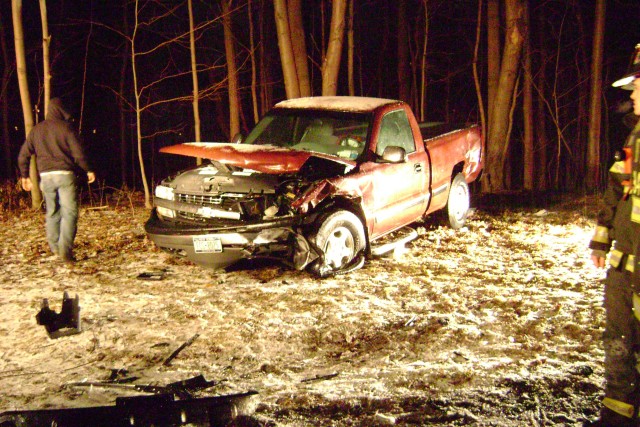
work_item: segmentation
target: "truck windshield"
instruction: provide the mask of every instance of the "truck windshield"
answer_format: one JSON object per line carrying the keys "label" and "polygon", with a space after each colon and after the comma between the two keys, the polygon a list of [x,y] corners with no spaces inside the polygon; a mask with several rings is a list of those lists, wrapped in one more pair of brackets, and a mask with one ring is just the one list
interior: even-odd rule
{"label": "truck windshield", "polygon": [[297,111],[280,111],[268,114],[261,120],[244,140],[243,144],[271,145],[305,151],[317,152],[337,156],[342,158],[355,159],[363,152],[369,129],[370,115],[366,114],[329,112],[323,111],[295,110]]}

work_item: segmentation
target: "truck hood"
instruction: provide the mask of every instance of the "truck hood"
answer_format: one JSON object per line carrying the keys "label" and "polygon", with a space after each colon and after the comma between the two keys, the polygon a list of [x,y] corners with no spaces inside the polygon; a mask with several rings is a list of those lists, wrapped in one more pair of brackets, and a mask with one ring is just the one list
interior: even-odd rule
{"label": "truck hood", "polygon": [[311,156],[323,158],[347,166],[349,170],[355,166],[355,162],[324,154],[308,152],[267,145],[238,144],[230,143],[185,143],[161,148],[159,152],[215,160],[221,163],[268,174],[296,173]]}

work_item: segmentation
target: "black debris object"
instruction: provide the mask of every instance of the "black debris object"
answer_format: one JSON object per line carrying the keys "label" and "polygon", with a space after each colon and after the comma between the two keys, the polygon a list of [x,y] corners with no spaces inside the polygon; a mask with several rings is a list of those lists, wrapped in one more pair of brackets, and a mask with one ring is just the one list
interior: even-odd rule
{"label": "black debris object", "polygon": [[101,406],[76,408],[11,411],[0,413],[0,427],[48,427],[53,426],[78,427],[152,427],[196,426],[217,427],[229,427],[238,416],[250,416],[255,410],[258,403],[257,392],[250,391],[245,393],[181,400],[176,400],[172,394],[163,394],[147,396],[121,397],[116,399],[115,406]]}
{"label": "black debris object", "polygon": [[148,280],[157,281],[162,280],[164,279],[167,272],[167,270],[155,270],[153,271],[149,271],[140,273],[137,277],[138,279],[143,280]]}
{"label": "black debris object", "polygon": [[164,386],[151,384],[133,384],[129,381],[125,382],[121,381],[116,381],[80,382],[68,383],[67,386],[76,387],[95,387],[120,389],[124,389],[153,394],[169,394],[181,399],[188,399],[193,398],[193,393],[204,390],[218,384],[218,381],[207,381],[204,376],[202,374],[183,380],[171,383]]}
{"label": "black debris object", "polygon": [[177,349],[164,361],[163,366],[170,366],[171,362],[178,356],[178,354],[182,351],[187,347],[193,344],[193,343],[199,336],[200,335],[196,333],[196,334],[192,336],[189,340],[184,343]]}
{"label": "black debris object", "polygon": [[55,339],[63,336],[67,336],[77,334],[81,332],[81,325],[79,299],[77,293],[74,299],[70,298],[65,290],[63,296],[62,307],[59,314],[50,309],[48,299],[43,299],[40,310],[36,315],[37,324],[44,326],[50,338]]}

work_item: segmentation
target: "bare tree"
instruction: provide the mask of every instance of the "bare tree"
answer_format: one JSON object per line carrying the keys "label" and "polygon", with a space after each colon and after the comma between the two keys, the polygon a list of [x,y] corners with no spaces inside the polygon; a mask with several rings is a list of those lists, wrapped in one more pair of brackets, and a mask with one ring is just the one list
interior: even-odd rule
{"label": "bare tree", "polygon": [[501,50],[500,35],[500,30],[501,26],[499,0],[487,0],[487,65],[488,69],[487,76],[487,88],[488,96],[487,100],[488,110],[488,126],[490,126],[491,116],[500,74],[500,54]]}
{"label": "bare tree", "polygon": [[[546,91],[546,75],[547,53],[545,49],[539,48],[537,57],[539,65],[535,79],[536,84],[535,109],[535,130],[534,130],[536,142],[535,169],[535,189],[539,191],[547,190],[549,182],[548,173],[548,151],[547,118],[546,112],[547,106],[544,95]],[[538,21],[537,36],[538,44],[541,48],[544,44],[544,36],[546,28],[546,22],[545,18],[542,14],[538,14],[537,21]]]}
{"label": "bare tree", "polygon": [[132,74],[134,89],[136,120],[137,142],[138,161],[141,173],[141,178],[143,186],[145,198],[145,207],[150,210],[153,207],[146,175],[142,147],[142,142],[143,138],[142,133],[141,111],[142,113],[141,98],[141,93],[138,86],[138,79],[136,61],[136,36],[139,29],[139,0],[135,0],[135,5],[133,33],[130,39],[131,51],[131,56]]}
{"label": "bare tree", "polygon": [[[16,59],[16,67],[25,127],[25,137],[29,134],[34,124],[34,120],[32,112],[32,105],[29,92],[24,44],[24,34],[22,22],[22,0],[12,0],[12,13],[14,33],[14,40]],[[42,195],[39,188],[39,182],[38,173],[35,160],[35,156],[32,156],[30,162],[30,170],[29,174],[33,184],[31,192],[33,209],[38,209],[42,203]]]}
{"label": "bare tree", "polygon": [[228,84],[229,112],[230,123],[229,126],[229,133],[231,137],[240,132],[240,104],[238,92],[238,84],[237,67],[235,61],[235,46],[233,34],[230,8],[233,0],[222,0],[222,20],[224,29],[225,51],[227,64]]}
{"label": "bare tree", "polygon": [[51,82],[50,61],[50,45],[51,37],[48,30],[48,24],[46,0],[39,0],[40,9],[41,15],[42,37],[43,61],[43,75],[44,97],[44,115],[48,110],[48,104],[51,97],[51,87],[50,80]]}
{"label": "bare tree", "polygon": [[[486,125],[486,117],[481,88],[480,79],[478,73],[478,53],[480,44],[482,23],[482,15],[483,1],[479,0],[478,3],[477,13],[476,32],[473,63],[473,72],[476,95],[478,102],[480,117],[480,121],[483,133],[485,137],[487,132]],[[425,15],[426,13],[426,0],[425,0]]]}
{"label": "bare tree", "polygon": [[588,190],[594,190],[599,182],[600,148],[602,113],[602,72],[604,37],[605,16],[606,10],[606,4],[605,0],[596,0],[595,24],[593,42],[591,69],[591,87],[589,117],[589,129],[587,153],[587,167],[585,184]]}
{"label": "bare tree", "polygon": [[191,52],[191,67],[193,90],[193,106],[194,122],[195,142],[201,142],[200,125],[199,98],[199,90],[197,70],[194,23],[192,0],[188,0],[189,26],[190,54]]}
{"label": "bare tree", "polygon": [[354,0],[348,0],[348,15],[347,38],[348,49],[347,53],[348,63],[348,92],[350,96],[355,96],[354,68],[354,42],[355,44],[354,35]]}
{"label": "bare tree", "polygon": [[300,97],[300,86],[296,69],[296,63],[292,44],[291,40],[290,21],[288,17],[287,0],[274,0],[274,9],[280,55],[287,99],[297,98]]}
{"label": "bare tree", "polygon": [[254,122],[258,121],[260,117],[257,90],[257,76],[256,53],[254,29],[252,6],[252,0],[247,0],[248,23],[249,27],[250,61],[251,59],[251,92],[253,111],[253,118]]}
{"label": "bare tree", "polygon": [[89,50],[91,38],[93,31],[94,24],[93,19],[93,4],[92,0],[90,0],[90,4],[89,6],[90,10],[89,29],[85,42],[84,66],[83,71],[82,90],[80,112],[80,116],[78,124],[78,130],[81,134],[82,129],[84,114],[84,110],[86,91],[87,71],[87,67],[89,59]]}
{"label": "bare tree", "polygon": [[505,38],[505,46],[503,51],[497,90],[489,118],[489,126],[487,150],[487,166],[488,180],[484,181],[485,189],[492,191],[500,191],[506,188],[504,177],[505,167],[509,144],[510,117],[514,99],[514,92],[520,64],[520,58],[525,35],[524,26],[524,5],[523,0],[506,1],[506,10],[507,24]]}
{"label": "bare tree", "polygon": [[333,0],[332,5],[332,14],[329,35],[329,39],[326,56],[323,61],[322,68],[322,95],[337,95],[338,76],[340,65],[345,28],[345,22],[346,0]]}
{"label": "bare tree", "polygon": [[524,138],[523,145],[523,162],[524,166],[523,175],[523,188],[530,191],[534,189],[535,177],[535,163],[534,152],[533,129],[533,90],[531,50],[530,29],[530,17],[529,6],[525,5],[526,34],[524,45],[524,76],[523,95],[524,93],[523,106]]}
{"label": "bare tree", "polygon": [[301,0],[288,0],[288,17],[293,55],[300,92],[300,96],[309,96],[312,94],[308,67],[306,43],[302,17],[302,4]]}
{"label": "bare tree", "polygon": [[[427,50],[429,35],[429,18],[428,0],[422,0],[422,5],[424,12],[424,35],[420,60],[421,65],[420,68],[420,83],[419,108],[419,113],[420,121],[424,121],[426,117],[427,78]],[[479,38],[477,35],[476,39],[476,43],[479,44]],[[480,0],[479,11],[481,8],[482,0]],[[478,26],[480,26],[480,22],[478,22]],[[475,60],[473,64],[477,64]],[[477,58],[477,51],[476,56]]]}
{"label": "bare tree", "polygon": [[2,146],[4,159],[4,173],[7,178],[12,176],[12,159],[11,142],[9,132],[8,111],[9,113],[8,87],[13,67],[9,59],[9,56],[5,32],[5,28],[0,11],[0,47],[3,65],[2,70],[2,79],[0,82],[0,107],[2,119],[2,130],[3,142]]}

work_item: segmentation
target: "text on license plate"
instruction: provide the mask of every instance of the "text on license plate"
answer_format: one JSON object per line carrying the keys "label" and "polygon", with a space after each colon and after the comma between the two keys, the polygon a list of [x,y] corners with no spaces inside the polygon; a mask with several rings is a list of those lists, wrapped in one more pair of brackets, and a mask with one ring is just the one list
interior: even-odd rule
{"label": "text on license plate", "polygon": [[222,246],[220,238],[210,235],[203,235],[199,236],[193,236],[193,241],[194,249],[195,253],[217,253],[222,252]]}

